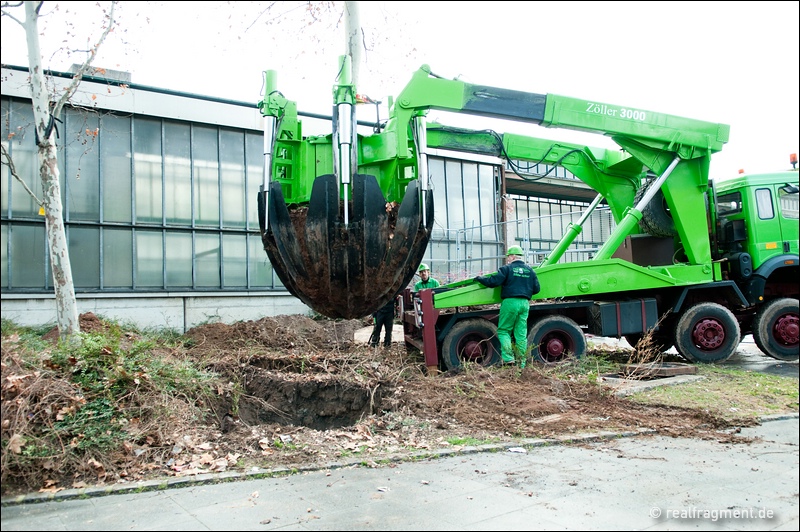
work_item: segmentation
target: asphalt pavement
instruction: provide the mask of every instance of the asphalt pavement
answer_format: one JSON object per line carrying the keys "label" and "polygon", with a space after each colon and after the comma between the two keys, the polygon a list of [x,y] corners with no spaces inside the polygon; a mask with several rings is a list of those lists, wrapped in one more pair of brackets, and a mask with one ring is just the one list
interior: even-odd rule
{"label": "asphalt pavement", "polygon": [[798,486],[800,482],[797,414],[766,419],[759,426],[743,428],[737,434],[741,442],[663,437],[650,434],[597,434],[569,440],[532,440],[517,446],[498,445],[434,452],[435,457],[371,467],[344,464],[272,478],[250,478],[240,475],[174,480],[169,485],[154,483],[126,486],[126,490],[84,489],[3,501],[1,530],[104,530],[518,530],[799,530]]}

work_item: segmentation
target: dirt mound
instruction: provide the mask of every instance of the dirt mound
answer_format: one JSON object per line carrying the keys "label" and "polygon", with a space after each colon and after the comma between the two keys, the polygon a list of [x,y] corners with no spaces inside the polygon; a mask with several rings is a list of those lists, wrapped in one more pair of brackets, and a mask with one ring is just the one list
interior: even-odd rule
{"label": "dirt mound", "polygon": [[[643,405],[615,395],[607,387],[553,373],[534,364],[523,369],[468,367],[458,374],[428,375],[422,355],[399,342],[384,350],[354,341],[354,332],[368,324],[362,320],[316,320],[300,315],[277,316],[231,324],[207,324],[190,329],[180,341],[163,343],[103,322],[90,312],[80,316],[83,332],[109,332],[109,344],[97,343],[74,358],[43,350],[30,356],[18,335],[3,336],[2,390],[4,454],[3,495],[38,489],[55,490],[92,484],[104,484],[252,468],[302,467],[358,458],[361,463],[375,463],[389,456],[406,455],[450,446],[459,440],[504,441],[515,438],[542,438],[590,432],[650,429],[670,435],[720,438],[727,421],[705,412],[661,405]],[[90,418],[76,414],[89,411],[119,419],[115,428],[126,436],[122,446],[102,451],[94,446],[78,454],[61,445],[62,453],[42,459],[21,453],[26,442],[43,441],[54,433],[49,428]],[[147,359],[185,369],[187,361],[213,377],[213,386],[188,393],[164,393],[171,385],[159,379],[157,366],[146,372],[134,361]],[[91,387],[108,390],[112,380],[133,390],[117,401],[88,397]],[[101,364],[111,369],[111,378],[89,379]],[[70,440],[70,445],[81,445],[84,430]],[[58,331],[53,329],[44,338],[57,341]],[[38,359],[38,371],[29,365]]]}
{"label": "dirt mound", "polygon": [[275,317],[266,317],[256,321],[244,321],[233,324],[213,323],[195,327],[186,332],[186,336],[194,342],[194,349],[227,349],[258,346],[276,349],[307,349],[316,350],[329,349],[344,344],[351,344],[354,340],[354,332],[364,325],[362,320],[327,321],[316,321],[304,315],[284,315]]}
{"label": "dirt mound", "polygon": [[[93,312],[89,312],[80,314],[79,321],[80,331],[84,333],[102,333],[108,330],[109,326],[99,318]],[[58,327],[55,327],[43,336],[43,339],[52,342],[57,342],[59,338],[59,332]]]}

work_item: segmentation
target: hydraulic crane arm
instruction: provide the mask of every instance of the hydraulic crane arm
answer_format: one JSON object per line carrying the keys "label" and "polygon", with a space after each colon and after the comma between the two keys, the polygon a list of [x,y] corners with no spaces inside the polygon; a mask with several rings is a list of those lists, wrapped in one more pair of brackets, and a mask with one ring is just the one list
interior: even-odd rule
{"label": "hydraulic crane arm", "polygon": [[[433,109],[526,122],[542,126],[593,132],[611,137],[626,153],[598,152],[585,147],[513,135],[502,135],[503,156],[531,161],[556,162],[569,169],[608,201],[618,225],[633,227],[641,216],[632,199],[647,169],[659,175],[672,174],[658,183],[671,210],[679,196],[685,205],[673,211],[678,232],[701,223],[702,193],[707,187],[710,156],[728,140],[728,126],[593,101],[482,86],[435,77],[426,65],[418,70],[394,102],[390,101],[389,119],[368,136],[356,133],[355,106],[358,102],[350,76],[349,56],[340,58],[338,82],[333,89],[334,111],[332,134],[304,138],[295,105],[278,91],[275,72],[267,71],[265,78],[266,93],[258,106],[265,118],[265,175],[258,206],[263,244],[276,273],[291,292],[319,313],[336,318],[360,318],[381,307],[410,282],[427,246],[433,223],[434,208],[427,168],[427,149],[463,143],[447,131],[426,126],[425,115]],[[708,244],[681,233],[692,263],[704,263],[709,255]],[[497,140],[474,135],[474,149],[491,149]]]}

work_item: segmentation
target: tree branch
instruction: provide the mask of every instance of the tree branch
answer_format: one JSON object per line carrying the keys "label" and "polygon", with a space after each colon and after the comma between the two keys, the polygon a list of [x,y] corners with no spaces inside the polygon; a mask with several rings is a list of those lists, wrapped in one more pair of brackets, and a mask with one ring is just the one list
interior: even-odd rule
{"label": "tree branch", "polygon": [[117,1],[112,1],[109,13],[106,15],[107,23],[105,29],[98,40],[91,49],[87,51],[88,56],[84,62],[79,68],[55,105],[52,112],[54,115],[58,115],[63,107],[74,94],[83,76],[89,69],[96,56],[97,51],[104,41],[114,26],[114,11]]}
{"label": "tree branch", "polygon": [[19,182],[38,205],[43,206],[44,204],[27,185],[18,174],[10,154],[7,150],[5,144],[2,144],[2,164],[8,166],[9,171],[14,178]]}
{"label": "tree branch", "polygon": [[20,1],[21,2],[3,2],[0,6],[2,10],[2,16],[6,16],[17,23],[21,26],[23,26],[23,22],[18,19],[12,15],[10,11],[7,11],[7,9],[17,8],[22,6],[24,2]]}

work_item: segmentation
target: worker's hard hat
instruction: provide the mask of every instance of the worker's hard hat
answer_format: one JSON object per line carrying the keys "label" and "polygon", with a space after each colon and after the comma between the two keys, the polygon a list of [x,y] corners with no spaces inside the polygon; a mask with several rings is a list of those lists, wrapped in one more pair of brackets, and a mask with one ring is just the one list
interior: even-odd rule
{"label": "worker's hard hat", "polygon": [[424,271],[429,270],[429,267],[425,264],[423,263],[419,265],[418,271],[420,272]]}
{"label": "worker's hard hat", "polygon": [[506,255],[508,256],[513,255],[517,255],[522,256],[523,252],[520,246],[513,246],[509,247]]}

